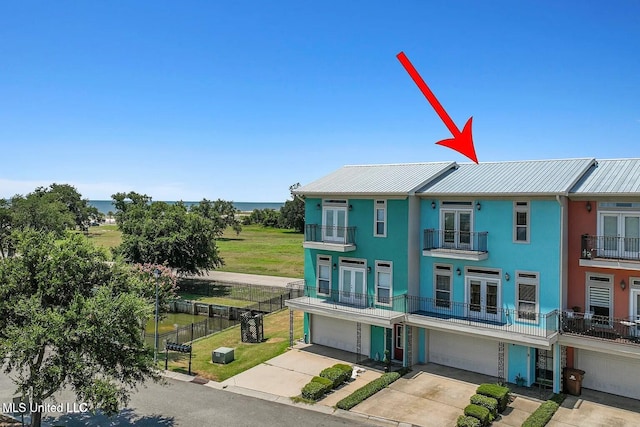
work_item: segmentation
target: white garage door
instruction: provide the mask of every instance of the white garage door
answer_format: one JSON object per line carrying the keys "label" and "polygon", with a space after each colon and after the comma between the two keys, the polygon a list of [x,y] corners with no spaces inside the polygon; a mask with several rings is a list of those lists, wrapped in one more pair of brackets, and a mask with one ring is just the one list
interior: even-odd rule
{"label": "white garage door", "polygon": [[[339,319],[336,319],[318,315],[311,315],[311,339],[313,343],[335,348],[355,353],[357,344],[357,332],[356,323]],[[371,326],[367,324],[361,323],[361,354],[369,356],[370,352],[370,338]]]}
{"label": "white garage door", "polygon": [[464,335],[447,333],[438,331],[429,331],[428,350],[429,362],[485,374],[496,377],[498,368],[498,342]]}
{"label": "white garage door", "polygon": [[582,387],[633,398],[640,399],[640,383],[638,380],[638,372],[640,372],[640,360],[636,359],[620,357],[586,350],[578,349],[575,368],[580,369],[585,371]]}

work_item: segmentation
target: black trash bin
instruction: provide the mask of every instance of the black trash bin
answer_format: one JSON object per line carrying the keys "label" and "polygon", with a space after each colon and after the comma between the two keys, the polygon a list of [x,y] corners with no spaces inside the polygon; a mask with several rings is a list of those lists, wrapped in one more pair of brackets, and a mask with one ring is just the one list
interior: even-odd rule
{"label": "black trash bin", "polygon": [[572,395],[578,396],[581,394],[582,382],[583,378],[585,374],[585,371],[579,369],[569,368],[565,368],[563,376],[564,378],[565,391]]}

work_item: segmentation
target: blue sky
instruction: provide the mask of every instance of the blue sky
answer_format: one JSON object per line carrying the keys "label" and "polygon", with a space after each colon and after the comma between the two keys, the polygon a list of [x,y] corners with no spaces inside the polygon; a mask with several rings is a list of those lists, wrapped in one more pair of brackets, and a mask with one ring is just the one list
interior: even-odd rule
{"label": "blue sky", "polygon": [[285,201],[290,183],[308,183],[346,164],[468,160],[454,151],[434,143],[451,135],[395,57],[403,50],[460,129],[471,115],[478,161],[580,157],[640,157],[640,2],[633,0],[603,1],[276,1],[138,1],[132,2],[3,0],[0,5],[0,198],[54,182],[74,184],[86,198],[107,199],[115,192],[132,190],[149,194],[156,200],[219,198],[237,201]]}

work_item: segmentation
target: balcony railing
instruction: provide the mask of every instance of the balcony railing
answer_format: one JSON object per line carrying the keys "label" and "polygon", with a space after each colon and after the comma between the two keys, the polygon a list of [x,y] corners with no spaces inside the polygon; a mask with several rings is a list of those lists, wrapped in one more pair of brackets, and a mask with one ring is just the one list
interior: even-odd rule
{"label": "balcony railing", "polygon": [[408,296],[408,313],[441,320],[449,323],[475,326],[526,335],[547,338],[558,331],[558,316],[556,310],[546,313],[541,313],[490,306],[423,297]]}
{"label": "balcony railing", "polygon": [[307,224],[305,227],[305,241],[312,242],[331,243],[345,245],[351,245],[355,244],[356,227],[323,226],[318,224]]}
{"label": "balcony railing", "polygon": [[424,250],[432,250],[436,249],[440,250],[465,251],[483,253],[487,253],[487,248],[488,232],[470,232],[450,230],[424,229]]}
{"label": "balcony railing", "polygon": [[598,258],[617,260],[627,260],[640,261],[640,238],[630,237],[606,236],[598,236],[585,234],[581,236],[581,258],[587,260]]}
{"label": "balcony railing", "polygon": [[627,344],[640,344],[640,320],[633,318],[617,318],[605,316],[600,316],[589,313],[575,313],[571,311],[566,311],[561,313],[560,317],[561,333],[569,335],[581,336],[594,339],[610,341],[614,341]]}
{"label": "balcony railing", "polygon": [[315,306],[336,309],[345,312],[349,312],[359,314],[365,314],[376,317],[387,318],[395,317],[400,313],[406,313],[406,305],[407,299],[405,294],[385,298],[367,293],[360,293],[341,291],[335,289],[327,290],[323,293],[317,287],[305,287],[305,296],[294,299],[295,301]]}

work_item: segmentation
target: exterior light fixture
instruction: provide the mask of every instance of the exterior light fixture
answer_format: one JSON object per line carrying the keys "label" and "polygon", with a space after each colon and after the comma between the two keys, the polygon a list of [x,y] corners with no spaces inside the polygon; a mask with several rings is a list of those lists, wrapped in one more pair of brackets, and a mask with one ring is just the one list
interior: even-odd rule
{"label": "exterior light fixture", "polygon": [[587,212],[591,212],[592,208],[590,201],[587,201],[586,204],[586,208]]}
{"label": "exterior light fixture", "polygon": [[353,210],[353,206],[350,204],[348,208],[350,212],[351,211]]}
{"label": "exterior light fixture", "polygon": [[436,202],[434,201],[432,201],[431,205],[432,209],[435,209],[436,207]]}
{"label": "exterior light fixture", "polygon": [[321,209],[321,204],[319,203],[317,203],[316,207],[318,210]]}
{"label": "exterior light fixture", "polygon": [[505,274],[505,280],[508,281],[510,280],[510,276],[508,272],[506,273]]}
{"label": "exterior light fixture", "polygon": [[476,208],[479,212],[481,210],[481,206],[480,202],[477,202],[476,207]]}
{"label": "exterior light fixture", "polygon": [[623,278],[620,282],[620,286],[623,291],[624,291],[626,287],[626,283],[624,279]]}
{"label": "exterior light fixture", "polygon": [[459,277],[461,275],[461,271],[460,268],[457,268],[456,272]]}
{"label": "exterior light fixture", "polygon": [[336,270],[337,269],[337,265],[335,262],[333,265],[333,270]]}
{"label": "exterior light fixture", "polygon": [[371,273],[372,270],[370,266],[367,267],[367,272],[370,273]]}

